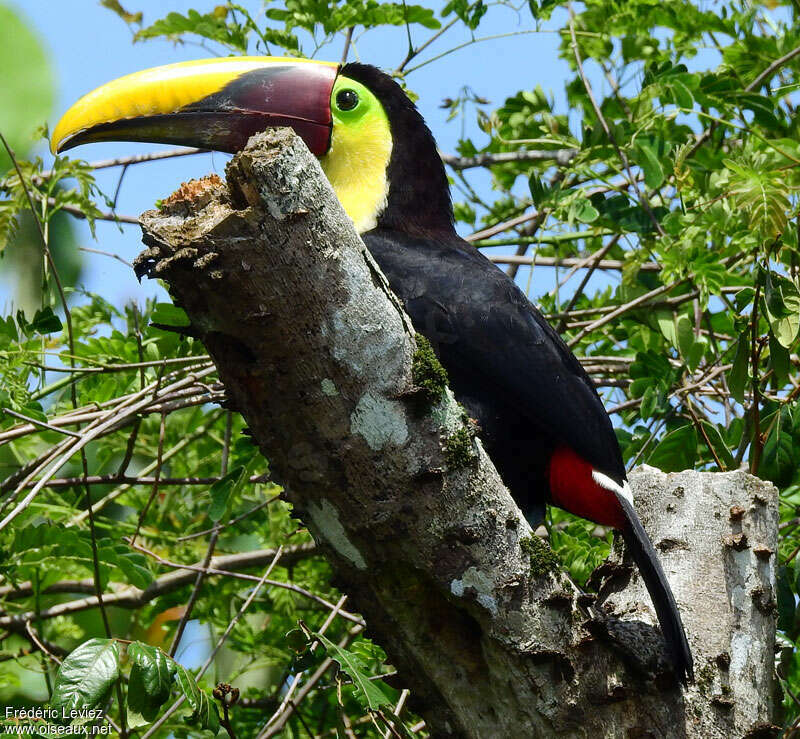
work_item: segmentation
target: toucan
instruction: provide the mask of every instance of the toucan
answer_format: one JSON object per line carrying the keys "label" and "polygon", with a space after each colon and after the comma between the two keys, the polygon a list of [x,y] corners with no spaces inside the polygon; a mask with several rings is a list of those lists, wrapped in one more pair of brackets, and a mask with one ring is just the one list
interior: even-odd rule
{"label": "toucan", "polygon": [[429,339],[448,374],[455,397],[478,423],[481,439],[520,509],[534,523],[542,519],[545,504],[555,505],[574,514],[620,531],[652,598],[676,677],[683,683],[693,679],[692,656],[676,602],[652,544],[637,515],[616,435],[594,384],[565,343],[509,276],[456,233],[448,180],[433,137],[417,109],[398,83],[374,66],[267,57],[235,57],[173,64],[128,75],[88,93],[66,112],[54,130],[51,143],[54,154],[84,143],[102,141],[139,141],[193,146],[231,153],[241,150],[252,135],[272,126],[291,126],[317,158],[343,207],[407,311],[417,331]]}

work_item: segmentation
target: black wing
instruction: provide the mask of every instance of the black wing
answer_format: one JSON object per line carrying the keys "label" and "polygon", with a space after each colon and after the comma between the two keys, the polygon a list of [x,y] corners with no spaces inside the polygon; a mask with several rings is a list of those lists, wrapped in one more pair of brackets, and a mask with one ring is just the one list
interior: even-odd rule
{"label": "black wing", "polygon": [[414,238],[398,232],[376,229],[362,237],[408,312],[417,330],[430,339],[449,373],[454,393],[482,410],[487,419],[500,408],[498,421],[515,427],[505,441],[519,437],[519,422],[527,424],[551,444],[566,444],[598,470],[621,482],[626,476],[613,427],[592,382],[564,342],[508,276],[466,242],[455,236],[432,239]]}

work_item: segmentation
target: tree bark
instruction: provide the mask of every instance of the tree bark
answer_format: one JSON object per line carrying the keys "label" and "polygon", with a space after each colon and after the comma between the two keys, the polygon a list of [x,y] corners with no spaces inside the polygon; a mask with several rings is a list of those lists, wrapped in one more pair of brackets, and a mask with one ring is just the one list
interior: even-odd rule
{"label": "tree bark", "polygon": [[334,567],[338,583],[365,617],[369,634],[385,648],[435,737],[726,737],[771,735],[778,495],[772,486],[742,473],[665,475],[649,468],[637,471],[631,482],[645,523],[661,553],[683,613],[696,661],[697,684],[683,692],[670,672],[646,593],[626,562],[615,557],[599,572],[601,603],[577,591],[554,565],[550,551],[531,532],[480,444],[475,427],[448,392],[438,395],[430,357],[418,348],[410,321],[342,210],[314,158],[288,129],[260,133],[227,167],[227,185],[215,177],[187,185],[142,219],[146,250],[137,261],[137,269],[166,280],[174,299],[192,319],[188,332],[201,338],[214,358],[234,408],[241,411],[288,498]]}

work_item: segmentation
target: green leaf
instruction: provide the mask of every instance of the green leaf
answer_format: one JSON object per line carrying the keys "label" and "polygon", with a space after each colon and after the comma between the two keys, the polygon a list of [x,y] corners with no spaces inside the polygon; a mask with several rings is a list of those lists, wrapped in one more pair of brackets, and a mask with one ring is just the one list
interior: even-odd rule
{"label": "green leaf", "polygon": [[690,354],[695,342],[694,332],[694,328],[690,319],[686,314],[680,314],[676,319],[676,329],[677,347],[681,356],[686,359]]}
{"label": "green leaf", "polygon": [[179,40],[184,34],[194,34],[220,43],[240,52],[247,52],[249,29],[234,23],[227,23],[225,18],[215,13],[202,14],[191,8],[185,17],[178,12],[171,12],[164,18],[157,21],[151,25],[138,31],[134,37],[134,41],[163,37]]}
{"label": "green leaf", "polygon": [[4,317],[6,318],[0,317],[0,346],[4,346],[11,342],[16,342],[19,340],[19,336],[14,319],[10,316]]}
{"label": "green leaf", "polygon": [[127,647],[127,653],[132,663],[129,681],[127,697],[129,709],[145,718],[149,722],[155,720],[159,709],[169,698],[171,688],[176,671],[176,663],[159,649],[140,642],[134,642]]}
{"label": "green leaf", "polygon": [[705,433],[716,455],[726,471],[737,467],[735,460],[722,436],[718,427],[706,421],[701,421]]}
{"label": "green leaf", "polygon": [[665,177],[665,171],[655,151],[650,144],[643,142],[637,142],[635,152],[635,161],[640,166],[644,173],[645,179],[645,184],[651,189],[657,189],[663,184]]}
{"label": "green leaf", "polygon": [[167,326],[184,327],[190,325],[190,321],[185,311],[181,308],[170,303],[157,303],[150,317],[151,323],[161,324]]}
{"label": "green leaf", "polygon": [[215,523],[222,518],[227,508],[229,500],[240,492],[250,477],[251,471],[257,458],[253,457],[247,464],[238,466],[212,485],[210,489],[211,501],[208,512],[209,518]]}
{"label": "green leaf", "polygon": [[479,0],[471,3],[466,0],[450,0],[441,11],[442,16],[446,17],[453,12],[462,20],[469,29],[474,31],[478,26],[483,15],[487,12],[488,8],[483,0]]}
{"label": "green leaf", "polygon": [[689,109],[693,108],[694,100],[691,92],[681,79],[674,79],[669,85],[674,97],[675,104],[684,109]]}
{"label": "green leaf", "polygon": [[778,341],[771,331],[769,337],[769,351],[770,363],[775,375],[775,383],[777,387],[783,386],[787,380],[791,371],[790,354],[787,347],[785,347]]}
{"label": "green leaf", "polygon": [[243,467],[237,467],[219,480],[213,483],[210,489],[211,503],[208,510],[208,516],[215,523],[221,519],[224,514],[235,483],[240,477]]}
{"label": "green leaf", "polygon": [[129,583],[141,589],[145,589],[152,583],[154,579],[153,575],[145,565],[146,560],[140,555],[132,553],[125,553],[115,557],[114,561],[117,566],[122,572]]}
{"label": "green leaf", "polygon": [[61,713],[77,709],[93,710],[102,706],[119,674],[119,666],[120,656],[118,643],[112,639],[94,638],[77,647],[61,664],[55,680],[50,705]]}
{"label": "green leaf", "polygon": [[640,415],[643,420],[651,417],[657,405],[659,398],[659,391],[658,387],[652,384],[648,384],[642,396],[642,399],[640,407]]}
{"label": "green leaf", "polygon": [[569,572],[570,576],[582,585],[586,583],[594,569],[608,556],[610,549],[610,534],[601,539],[594,534],[595,526],[590,522],[556,509],[550,509],[553,524],[550,536],[550,545],[561,563]]}
{"label": "green leaf", "polygon": [[735,297],[734,306],[737,312],[741,314],[752,302],[755,294],[755,289],[751,287],[744,287],[736,293]]}
{"label": "green leaf", "polygon": [[744,399],[744,390],[749,378],[748,373],[748,365],[750,357],[750,347],[748,339],[748,333],[744,332],[738,339],[735,355],[732,366],[728,373],[727,378],[728,387],[732,396],[737,402],[742,403]]}
{"label": "green leaf", "polygon": [[580,198],[573,203],[573,213],[575,218],[579,221],[585,223],[593,223],[599,216],[599,212],[591,203],[587,198]]}
{"label": "green leaf", "polygon": [[100,4],[104,7],[110,10],[120,17],[126,24],[140,24],[142,20],[143,15],[141,11],[132,13],[128,11],[120,4],[119,0],[100,0]]}
{"label": "green leaf", "polygon": [[781,128],[775,115],[775,107],[773,101],[768,97],[753,92],[741,91],[737,91],[735,97],[736,102],[744,108],[752,111],[755,119],[759,124],[768,128]]}
{"label": "green leaf", "polygon": [[321,634],[314,632],[314,637],[319,640],[330,657],[337,661],[343,670],[352,680],[356,690],[355,695],[360,704],[366,709],[372,711],[391,704],[391,700],[383,691],[380,686],[380,681],[369,680],[366,666],[358,656],[334,643]]}
{"label": "green leaf", "polygon": [[784,347],[789,348],[795,339],[800,328],[800,291],[792,280],[785,277],[768,272],[765,287],[765,304],[768,321],[773,335],[779,344]]}
{"label": "green leaf", "polygon": [[216,733],[220,728],[218,711],[216,704],[205,691],[199,688],[192,674],[187,671],[182,665],[175,663],[178,684],[193,711],[191,715],[185,720],[189,723],[196,723],[202,728]]}
{"label": "green leaf", "polygon": [[547,199],[549,189],[540,176],[534,173],[529,178],[529,188],[533,204],[540,209]]}
{"label": "green leaf", "polygon": [[672,472],[693,469],[697,456],[697,435],[693,425],[686,425],[669,432],[662,438],[650,454],[647,463],[666,472]]}
{"label": "green leaf", "polygon": [[674,314],[670,311],[664,310],[656,312],[655,319],[660,330],[671,346],[678,348],[677,329]]}
{"label": "green leaf", "polygon": [[51,307],[46,307],[36,312],[32,321],[29,325],[29,329],[41,335],[48,335],[62,330],[62,324],[59,318],[55,315]]}
{"label": "green leaf", "polygon": [[[404,5],[405,21],[410,24],[419,24],[428,29],[435,30],[440,28],[441,24],[435,17],[433,10],[419,5]],[[474,30],[478,25],[482,17],[488,9],[482,0],[479,0],[470,6],[470,10],[465,21],[470,28]]]}
{"label": "green leaf", "polygon": [[769,480],[783,488],[791,482],[797,468],[797,463],[794,442],[792,432],[793,420],[788,406],[783,406],[778,412],[769,435],[765,441],[757,475]]}
{"label": "green leaf", "polygon": [[559,5],[563,4],[563,0],[528,0],[529,10],[536,21],[545,21],[549,20],[553,12]]}
{"label": "green leaf", "polygon": [[27,403],[19,409],[25,416],[44,422],[48,422],[47,416],[41,404],[34,401],[32,401]]}
{"label": "green leaf", "polygon": [[789,579],[793,584],[793,591],[796,593],[800,593],[800,560],[795,556],[794,563],[794,575],[792,579],[791,574],[791,570],[789,567]]}
{"label": "green leaf", "polygon": [[693,372],[697,369],[708,347],[708,342],[702,335],[698,340],[694,342],[689,352],[685,358],[688,367]]}
{"label": "green leaf", "polygon": [[764,162],[754,157],[740,161],[729,159],[722,160],[729,171],[730,191],[734,201],[734,208],[744,213],[750,222],[751,228],[757,231],[763,240],[772,240],[786,229],[792,205],[789,199],[790,192],[783,172],[769,169]]}
{"label": "green leaf", "polygon": [[298,627],[287,632],[285,637],[287,646],[295,652],[299,653],[306,651],[309,645],[309,640],[304,631]]}
{"label": "green leaf", "polygon": [[795,614],[797,606],[795,597],[791,587],[790,581],[789,568],[783,566],[778,567],[777,580],[776,596],[778,612],[778,628],[782,631],[787,632],[791,632],[793,628],[795,619]]}

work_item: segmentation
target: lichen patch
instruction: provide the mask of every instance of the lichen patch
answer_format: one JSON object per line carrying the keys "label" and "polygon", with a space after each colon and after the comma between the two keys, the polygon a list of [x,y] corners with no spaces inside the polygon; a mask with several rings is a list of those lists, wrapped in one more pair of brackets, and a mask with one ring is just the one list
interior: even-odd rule
{"label": "lichen patch", "polygon": [[321,388],[324,395],[331,397],[336,396],[339,394],[337,389],[333,381],[329,378],[326,378],[321,381]]}
{"label": "lichen patch", "polygon": [[363,570],[367,568],[367,564],[360,552],[349,539],[343,526],[339,519],[338,512],[329,501],[322,499],[320,503],[314,502],[309,503],[306,510],[311,518],[314,530],[318,531],[329,545],[333,547],[340,555],[351,562],[359,569]]}
{"label": "lichen patch", "polygon": [[351,415],[351,433],[360,435],[364,438],[371,449],[375,451],[382,449],[388,445],[401,446],[408,438],[408,430],[404,411],[399,403],[375,396],[370,393],[365,393],[360,399],[355,409]]}
{"label": "lichen patch", "polygon": [[395,310],[387,314],[386,307],[387,296],[376,292],[365,293],[359,277],[364,271],[363,256],[347,252],[340,253],[339,267],[343,292],[347,297],[341,307],[333,313],[321,328],[323,336],[331,341],[334,357],[348,367],[358,376],[372,381],[377,377],[387,379],[387,384],[395,385],[395,378],[405,375],[405,365],[409,358],[398,339],[405,331],[400,317]]}
{"label": "lichen patch", "polygon": [[467,589],[472,589],[475,593],[475,598],[478,603],[493,615],[497,615],[498,609],[497,602],[494,596],[494,584],[491,578],[478,568],[474,567],[469,567],[463,574],[461,579],[454,579],[450,585],[451,593],[457,597],[463,597]]}

